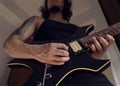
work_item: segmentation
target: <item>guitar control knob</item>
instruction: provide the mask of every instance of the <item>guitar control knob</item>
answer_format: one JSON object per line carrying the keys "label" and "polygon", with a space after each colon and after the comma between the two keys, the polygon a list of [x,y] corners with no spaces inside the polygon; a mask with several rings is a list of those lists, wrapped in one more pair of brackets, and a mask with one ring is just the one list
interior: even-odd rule
{"label": "guitar control knob", "polygon": [[52,78],[52,74],[51,73],[47,73],[45,76],[45,79],[49,79]]}

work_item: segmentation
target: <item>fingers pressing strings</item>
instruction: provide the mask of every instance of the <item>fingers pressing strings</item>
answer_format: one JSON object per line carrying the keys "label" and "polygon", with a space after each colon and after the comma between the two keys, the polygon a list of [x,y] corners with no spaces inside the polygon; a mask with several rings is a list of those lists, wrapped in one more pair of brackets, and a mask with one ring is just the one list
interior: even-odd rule
{"label": "fingers pressing strings", "polygon": [[95,52],[99,52],[104,51],[102,52],[106,51],[106,50],[114,41],[114,39],[111,35],[107,34],[107,35],[102,36],[104,37],[92,37],[93,43],[91,46],[92,51]]}
{"label": "fingers pressing strings", "polygon": [[103,36],[107,41],[109,44],[110,45],[115,41],[113,37],[111,35],[107,34],[108,35]]}

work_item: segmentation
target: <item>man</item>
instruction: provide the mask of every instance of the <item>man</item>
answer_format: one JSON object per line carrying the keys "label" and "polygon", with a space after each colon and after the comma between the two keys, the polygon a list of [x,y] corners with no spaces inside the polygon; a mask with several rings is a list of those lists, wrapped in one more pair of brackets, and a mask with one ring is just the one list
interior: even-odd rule
{"label": "man", "polygon": [[[40,71],[29,73],[32,75],[28,77],[27,75],[23,76],[22,75],[16,76],[19,72],[20,74],[24,73],[25,69],[29,72],[30,71],[25,68],[26,67],[34,71],[39,69],[40,68],[33,65],[33,64],[38,62],[51,65],[57,65],[58,67],[65,64],[66,63],[71,59],[70,55],[69,51],[68,53],[69,47],[64,43],[60,43],[52,41],[53,40],[58,40],[70,37],[75,31],[78,26],[69,23],[69,21],[72,15],[71,8],[71,0],[45,0],[45,5],[42,9],[41,11],[42,13],[42,17],[36,16],[34,16],[25,21],[17,30],[13,32],[5,42],[3,47],[6,53],[12,57],[16,58],[21,60],[14,60],[10,65],[12,65],[17,61],[17,63],[14,67],[12,66],[13,70],[14,69],[11,75],[9,83],[12,86],[37,86],[38,84],[44,86],[54,86],[53,84],[54,80],[47,83],[43,76],[43,83],[33,83],[37,76],[37,73],[40,75]],[[112,85],[106,78],[102,73],[97,73],[82,71],[84,72],[76,72],[72,75],[71,79],[67,80],[60,84],[55,86],[57,86],[106,86],[112,86]],[[93,44],[89,47],[91,52],[90,53],[92,58],[97,59],[103,58],[108,47],[114,42],[114,38],[108,34],[102,37],[94,37],[92,38]],[[34,41],[49,41],[51,42],[41,43],[43,44],[34,43]],[[32,59],[31,63],[29,63],[28,59]],[[22,82],[23,78],[24,76],[24,82]],[[82,34],[84,32],[82,32],[78,34]],[[16,82],[14,81],[16,78]],[[22,66],[17,66],[20,65]]]}

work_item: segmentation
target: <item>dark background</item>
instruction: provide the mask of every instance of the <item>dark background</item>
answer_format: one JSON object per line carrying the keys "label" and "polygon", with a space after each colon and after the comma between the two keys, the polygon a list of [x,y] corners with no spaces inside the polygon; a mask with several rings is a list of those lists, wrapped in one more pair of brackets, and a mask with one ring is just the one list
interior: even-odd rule
{"label": "dark background", "polygon": [[[100,5],[102,9],[107,22],[109,26],[118,22],[120,22],[120,0],[98,0]],[[119,49],[120,52],[120,34],[117,34],[119,35],[115,36],[115,40],[117,45]]]}

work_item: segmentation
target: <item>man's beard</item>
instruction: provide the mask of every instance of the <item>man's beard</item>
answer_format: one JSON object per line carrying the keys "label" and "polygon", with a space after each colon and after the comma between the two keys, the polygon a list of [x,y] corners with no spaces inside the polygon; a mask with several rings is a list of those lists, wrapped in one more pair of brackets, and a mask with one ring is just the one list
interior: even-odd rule
{"label": "man's beard", "polygon": [[59,6],[54,6],[50,8],[49,11],[51,13],[56,13],[61,12],[61,10]]}

